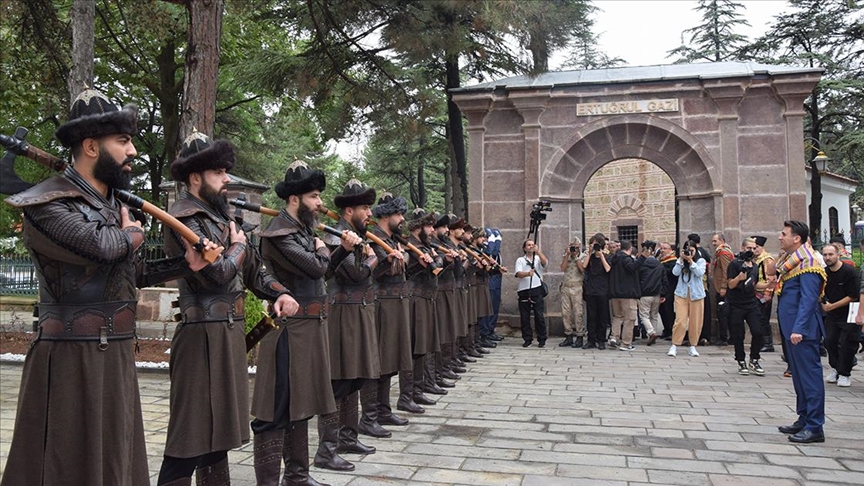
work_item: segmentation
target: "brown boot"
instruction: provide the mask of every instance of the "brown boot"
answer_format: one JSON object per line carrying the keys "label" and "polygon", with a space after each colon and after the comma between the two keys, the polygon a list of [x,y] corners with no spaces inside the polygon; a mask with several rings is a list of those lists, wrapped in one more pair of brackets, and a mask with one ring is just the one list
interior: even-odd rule
{"label": "brown boot", "polygon": [[286,430],[283,450],[282,455],[286,466],[284,475],[280,486],[331,486],[328,484],[320,483],[309,476],[308,431],[308,419],[303,421],[293,422],[289,423],[289,430]]}
{"label": "brown boot", "polygon": [[415,386],[414,371],[410,370],[411,371],[399,371],[399,397],[397,401],[397,410],[405,411],[410,413],[419,414],[425,413],[425,410],[414,401]]}
{"label": "brown boot", "polygon": [[[445,395],[449,393],[438,385],[439,378],[436,372],[436,355],[427,355],[423,358],[424,362],[424,370],[422,390],[425,393],[429,393],[437,395]],[[450,383],[445,381],[445,386]],[[440,353],[437,353],[440,357]]]}
{"label": "brown boot", "polygon": [[376,451],[375,447],[368,446],[359,441],[358,434],[359,415],[358,408],[358,392],[354,392],[343,399],[340,409],[340,427],[339,431],[337,452],[343,453],[366,454],[364,455],[374,454]]}
{"label": "brown boot", "polygon": [[337,401],[337,411],[333,413],[318,416],[319,446],[314,459],[314,464],[316,467],[338,471],[353,471],[355,466],[338,455],[337,450],[339,443],[340,415],[339,409],[341,404]]}
{"label": "brown boot", "polygon": [[257,486],[278,486],[280,477],[283,448],[285,437],[285,431],[281,430],[272,430],[253,435],[253,447],[254,469]]}
{"label": "brown boot", "polygon": [[391,380],[392,376],[381,377],[376,383],[377,390],[378,420],[379,424],[386,425],[404,426],[408,425],[409,421],[398,416],[392,413],[392,409],[390,403],[390,394]]}
{"label": "brown boot", "polygon": [[[427,374],[426,363],[427,361],[426,356],[422,356],[414,361],[414,387],[413,398],[414,402],[420,405],[435,405],[436,401],[427,396],[423,393],[428,379]],[[434,378],[432,383],[434,386]]]}
{"label": "brown boot", "polygon": [[360,392],[360,402],[362,410],[362,414],[357,427],[357,431],[362,434],[378,438],[388,438],[392,436],[392,433],[382,427],[379,421],[379,405],[378,380],[364,379]]}
{"label": "brown boot", "polygon": [[204,467],[196,468],[196,486],[230,486],[230,477],[228,465],[228,459],[227,456],[215,464]]}

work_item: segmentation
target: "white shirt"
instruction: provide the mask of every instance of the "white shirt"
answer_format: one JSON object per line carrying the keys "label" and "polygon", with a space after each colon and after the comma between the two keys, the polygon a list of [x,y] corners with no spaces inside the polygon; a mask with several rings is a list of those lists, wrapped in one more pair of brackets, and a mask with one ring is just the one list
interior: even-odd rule
{"label": "white shirt", "polygon": [[[535,254],[533,259],[535,275],[527,277],[520,278],[518,284],[517,291],[527,290],[533,288],[540,287],[544,268],[538,255]],[[527,272],[532,269],[527,258],[524,256],[517,259],[515,266],[515,272]]]}

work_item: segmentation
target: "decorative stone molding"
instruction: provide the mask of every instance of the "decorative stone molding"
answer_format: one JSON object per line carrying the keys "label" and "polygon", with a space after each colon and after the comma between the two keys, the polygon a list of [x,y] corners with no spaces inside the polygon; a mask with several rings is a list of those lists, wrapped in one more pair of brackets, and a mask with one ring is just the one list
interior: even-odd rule
{"label": "decorative stone molding", "polygon": [[640,218],[644,217],[647,210],[641,199],[633,195],[621,195],[612,202],[608,210],[609,217],[617,217],[623,209],[632,209]]}

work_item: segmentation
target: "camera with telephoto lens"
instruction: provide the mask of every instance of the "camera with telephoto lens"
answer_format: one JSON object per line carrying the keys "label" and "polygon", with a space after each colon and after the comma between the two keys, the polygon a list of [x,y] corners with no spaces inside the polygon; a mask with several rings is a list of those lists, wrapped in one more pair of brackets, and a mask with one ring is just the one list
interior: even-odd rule
{"label": "camera with telephoto lens", "polygon": [[750,262],[754,259],[754,254],[752,250],[747,250],[739,253],[737,257],[740,261],[745,262]]}
{"label": "camera with telephoto lens", "polygon": [[569,251],[572,253],[576,253],[577,251],[577,247],[575,245],[571,245],[569,248]]}
{"label": "camera with telephoto lens", "polygon": [[552,212],[551,202],[542,199],[532,205],[532,211],[530,215],[532,220],[537,222],[545,220],[547,216],[544,212]]}
{"label": "camera with telephoto lens", "polygon": [[594,243],[592,247],[593,252],[597,252],[601,251],[602,247],[601,244],[597,243]]}

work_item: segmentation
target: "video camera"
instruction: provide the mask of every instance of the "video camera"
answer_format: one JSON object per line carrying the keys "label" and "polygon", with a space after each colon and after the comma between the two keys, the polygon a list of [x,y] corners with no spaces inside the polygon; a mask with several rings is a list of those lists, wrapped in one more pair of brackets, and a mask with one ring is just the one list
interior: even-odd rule
{"label": "video camera", "polygon": [[751,262],[755,256],[752,250],[747,250],[739,253],[737,256],[738,259],[743,262]]}
{"label": "video camera", "polygon": [[552,211],[551,202],[541,199],[538,202],[533,204],[530,216],[531,221],[527,238],[530,238],[531,235],[536,232],[540,225],[547,217],[547,215],[543,213]]}

